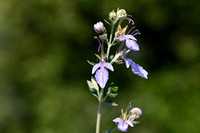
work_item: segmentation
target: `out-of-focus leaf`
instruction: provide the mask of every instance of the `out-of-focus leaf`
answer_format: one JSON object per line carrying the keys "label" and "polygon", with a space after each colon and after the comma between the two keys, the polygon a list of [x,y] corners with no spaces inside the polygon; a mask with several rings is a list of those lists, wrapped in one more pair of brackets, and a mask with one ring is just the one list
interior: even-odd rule
{"label": "out-of-focus leaf", "polygon": [[119,105],[111,100],[107,99],[103,101],[105,102],[103,103],[105,103],[111,106],[117,106]]}
{"label": "out-of-focus leaf", "polygon": [[108,130],[103,131],[103,133],[112,133],[112,130],[110,129]]}
{"label": "out-of-focus leaf", "polygon": [[132,121],[133,124],[139,124],[141,122],[137,121]]}

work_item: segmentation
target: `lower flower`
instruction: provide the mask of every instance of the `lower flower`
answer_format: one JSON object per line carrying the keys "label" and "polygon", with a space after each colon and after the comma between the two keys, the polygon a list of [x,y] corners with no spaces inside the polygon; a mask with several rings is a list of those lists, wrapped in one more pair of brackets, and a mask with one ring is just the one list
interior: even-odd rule
{"label": "lower flower", "polygon": [[123,119],[119,117],[119,118],[114,119],[113,122],[119,123],[118,124],[118,130],[123,131],[121,132],[126,132],[128,129],[128,125],[132,127],[134,127],[134,126],[131,121],[127,120],[123,120]]}

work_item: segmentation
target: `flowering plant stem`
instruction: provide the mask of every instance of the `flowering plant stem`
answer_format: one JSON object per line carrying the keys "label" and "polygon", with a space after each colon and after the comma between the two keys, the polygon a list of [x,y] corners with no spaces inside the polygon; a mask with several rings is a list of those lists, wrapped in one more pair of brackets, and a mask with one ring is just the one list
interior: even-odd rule
{"label": "flowering plant stem", "polygon": [[100,96],[98,109],[97,116],[96,129],[96,133],[100,133],[100,129],[101,115],[101,110],[103,99],[104,88],[103,87],[100,93]]}
{"label": "flowering plant stem", "polygon": [[[132,72],[137,75],[147,79],[148,72],[141,66],[136,63],[130,59],[126,57],[128,53],[132,50],[133,51],[139,51],[139,45],[137,44],[137,40],[134,36],[141,33],[137,30],[132,31],[134,28],[134,21],[130,18],[130,15],[127,15],[125,9],[117,9],[117,12],[113,11],[109,13],[109,19],[111,23],[106,21],[111,27],[110,32],[109,41],[107,35],[107,31],[104,25],[101,21],[95,24],[94,25],[94,29],[99,35],[99,37],[95,36],[94,38],[98,40],[99,46],[98,50],[99,54],[95,54],[99,61],[98,63],[88,61],[89,64],[93,66],[92,71],[93,76],[91,77],[91,81],[87,80],[90,92],[97,98],[99,102],[98,107],[96,125],[96,133],[100,133],[102,103],[105,103],[111,106],[117,106],[119,105],[109,98],[113,98],[118,95],[117,91],[118,87],[113,84],[113,82],[108,86],[106,85],[109,78],[109,70],[114,71],[112,64],[116,63],[117,64],[121,64],[124,62],[127,68],[131,67]],[[112,131],[111,129],[105,130],[105,133],[113,133],[117,129],[125,133],[128,129],[128,126],[134,127],[134,124],[139,123],[135,119],[139,118],[143,112],[139,108],[135,107],[130,110],[131,106],[131,101],[125,111],[121,110],[121,116],[114,119],[113,122],[118,123],[116,127]],[[123,29],[120,24],[125,20],[128,20],[128,24],[132,24],[132,28],[126,33],[128,26],[127,24]],[[110,50],[112,46],[118,47],[115,53],[110,55],[111,50]],[[117,25],[115,28],[115,24]],[[104,91],[106,91],[105,93],[104,95]]]}
{"label": "flowering plant stem", "polygon": [[[100,133],[100,129],[101,115],[101,111],[102,103],[104,99],[103,97],[104,89],[105,88],[102,88],[99,99],[99,103],[97,115],[96,129],[96,133]],[[111,40],[112,42],[112,37],[115,23],[112,23],[111,32],[109,41],[106,55],[108,60],[110,49],[112,45]]]}
{"label": "flowering plant stem", "polygon": [[110,49],[112,45],[111,41],[112,41],[113,32],[115,23],[113,22],[112,21],[111,32],[110,37],[108,45],[107,52],[106,54],[107,58],[108,59],[110,51]]}

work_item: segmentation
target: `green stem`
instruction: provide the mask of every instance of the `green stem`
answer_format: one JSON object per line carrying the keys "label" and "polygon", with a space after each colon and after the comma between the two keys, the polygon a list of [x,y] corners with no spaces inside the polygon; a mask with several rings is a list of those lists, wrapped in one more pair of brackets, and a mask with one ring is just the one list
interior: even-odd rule
{"label": "green stem", "polygon": [[103,99],[104,88],[102,88],[100,95],[99,103],[97,115],[96,129],[96,133],[100,133],[100,129],[101,115],[101,110]]}
{"label": "green stem", "polygon": [[111,132],[112,133],[117,129],[117,125]]}
{"label": "green stem", "polygon": [[112,22],[111,30],[110,39],[109,39],[107,51],[106,55],[107,59],[108,59],[111,46],[112,46],[112,42],[111,44],[112,40],[112,39],[114,28],[115,22]]}

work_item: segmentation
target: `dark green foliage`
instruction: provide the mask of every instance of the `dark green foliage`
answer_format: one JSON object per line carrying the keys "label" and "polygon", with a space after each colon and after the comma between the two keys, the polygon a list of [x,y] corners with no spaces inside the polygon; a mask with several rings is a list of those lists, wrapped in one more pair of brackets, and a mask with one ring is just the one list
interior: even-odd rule
{"label": "dark green foliage", "polygon": [[[82,133],[93,133],[95,130],[95,125],[97,109],[97,100],[90,93],[86,81],[91,79],[91,74],[92,66],[87,63],[87,60],[98,62],[94,54],[97,53],[99,44],[93,37],[97,35],[93,29],[93,24],[104,19],[108,20],[108,13],[114,9],[115,11],[118,7],[126,9],[127,13],[133,15],[133,19],[136,27],[142,33],[141,36],[136,36],[141,51],[127,55],[137,63],[144,67],[149,73],[148,80],[145,80],[133,74],[130,69],[126,69],[125,64],[119,65],[114,65],[115,73],[109,72],[110,78],[109,82],[114,81],[118,88],[119,95],[114,99],[118,103],[118,107],[103,106],[102,111],[102,131],[106,129],[113,129],[116,125],[111,120],[119,116],[121,108],[126,107],[128,102],[132,99],[132,106],[136,106],[141,108],[143,112],[139,124],[133,128],[129,128],[128,132],[143,133],[200,133],[200,126],[199,128],[200,117],[199,113],[200,107],[200,81],[200,37],[200,7],[199,0],[169,0],[165,1],[153,0],[111,0],[94,1],[90,0],[1,0],[0,3],[0,133]],[[110,29],[106,29],[108,33]]]}

